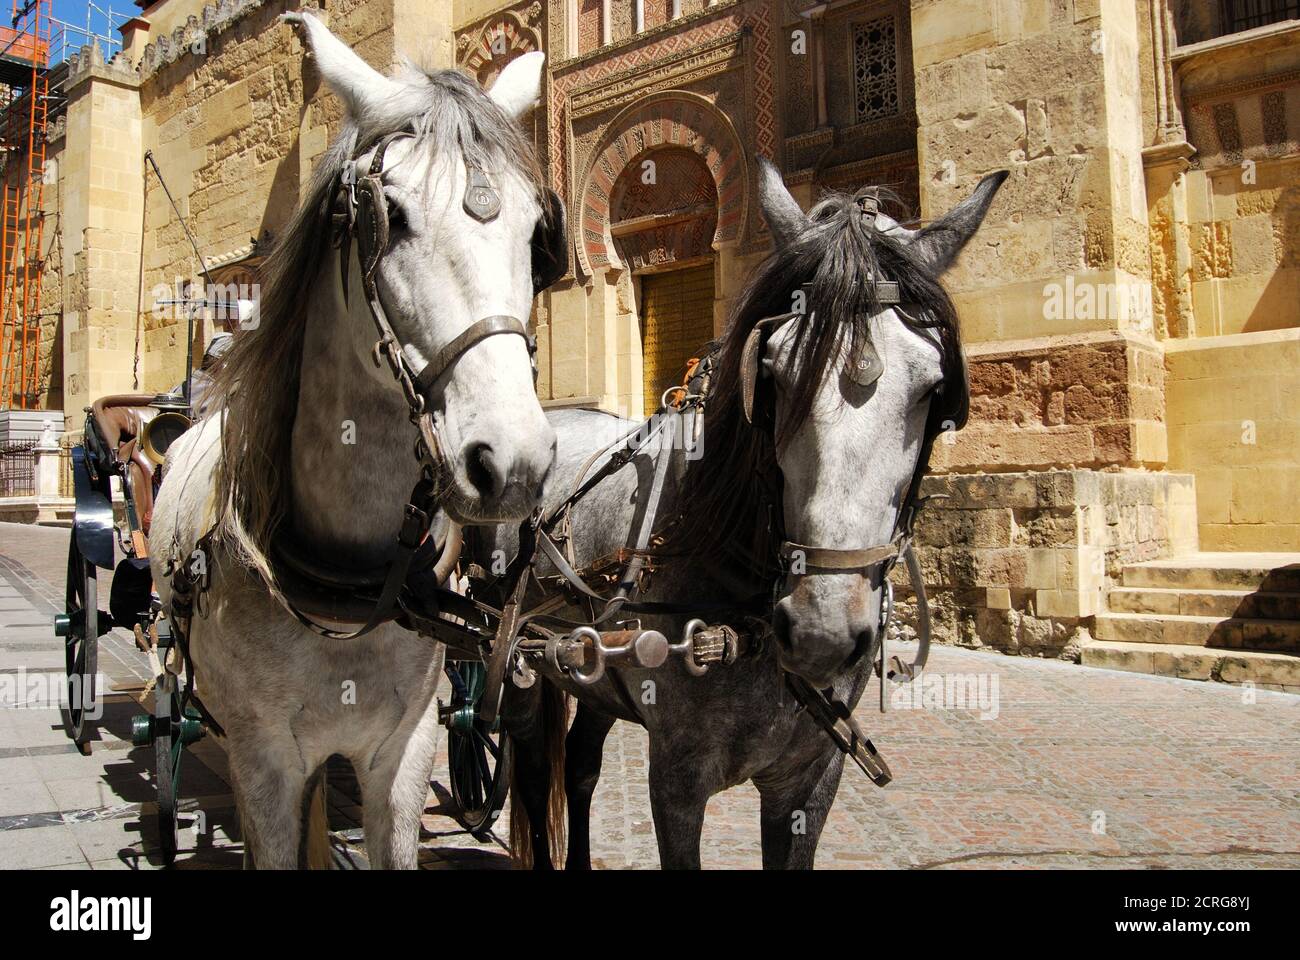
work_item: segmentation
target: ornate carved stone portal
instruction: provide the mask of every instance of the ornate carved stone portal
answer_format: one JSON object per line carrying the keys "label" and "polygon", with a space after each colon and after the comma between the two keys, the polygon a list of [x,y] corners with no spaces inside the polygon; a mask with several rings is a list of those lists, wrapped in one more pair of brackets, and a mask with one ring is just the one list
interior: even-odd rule
{"label": "ornate carved stone portal", "polygon": [[710,256],[718,219],[717,190],[710,171],[699,154],[680,147],[667,147],[650,151],[629,163],[615,184],[611,205],[611,234],[621,261],[635,272]]}

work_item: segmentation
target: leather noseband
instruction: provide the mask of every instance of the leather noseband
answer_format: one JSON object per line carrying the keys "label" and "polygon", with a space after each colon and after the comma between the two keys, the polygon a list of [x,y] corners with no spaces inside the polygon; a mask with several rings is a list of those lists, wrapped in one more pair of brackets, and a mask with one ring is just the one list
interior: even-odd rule
{"label": "leather noseband", "polygon": [[[334,216],[336,245],[341,249],[340,266],[344,298],[348,297],[351,239],[356,238],[365,297],[379,337],[372,354],[377,365],[384,358],[404,391],[413,422],[417,423],[430,460],[440,460],[430,423],[424,422],[425,394],[465,352],[489,337],[505,334],[523,336],[535,368],[536,342],[521,319],[506,315],[491,315],[474,322],[418,369],[413,368],[386,314],[378,288],[378,269],[389,243],[389,216],[382,180],[386,151],[395,140],[414,135],[407,130],[386,135],[377,144],[366,175],[354,182],[352,166],[348,164],[340,178]],[[486,176],[477,167],[468,167],[465,210],[483,222],[498,216],[501,203]]]}

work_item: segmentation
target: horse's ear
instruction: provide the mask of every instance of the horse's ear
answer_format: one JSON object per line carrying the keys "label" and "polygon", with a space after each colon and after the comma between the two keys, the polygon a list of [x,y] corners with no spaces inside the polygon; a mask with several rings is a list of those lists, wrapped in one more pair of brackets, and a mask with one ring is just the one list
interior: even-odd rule
{"label": "horse's ear", "polygon": [[542,70],[546,55],[540,51],[532,51],[521,55],[507,64],[488,92],[489,96],[512,118],[521,119],[538,105],[541,93]]}
{"label": "horse's ear", "polygon": [[402,89],[399,85],[374,69],[330,31],[316,16],[306,12],[290,12],[281,15],[280,19],[289,24],[305,41],[324,80],[344,103],[350,116],[354,118],[368,117],[390,105]]}
{"label": "horse's ear", "polygon": [[1004,170],[984,176],[970,197],[958,204],[945,215],[915,234],[912,244],[937,277],[945,272],[952,264],[962,249],[981,225],[999,188],[1010,174]]}
{"label": "horse's ear", "polygon": [[759,170],[758,185],[760,205],[778,248],[789,246],[808,226],[809,220],[786,187],[782,175],[772,162],[766,158],[760,157],[758,161]]}

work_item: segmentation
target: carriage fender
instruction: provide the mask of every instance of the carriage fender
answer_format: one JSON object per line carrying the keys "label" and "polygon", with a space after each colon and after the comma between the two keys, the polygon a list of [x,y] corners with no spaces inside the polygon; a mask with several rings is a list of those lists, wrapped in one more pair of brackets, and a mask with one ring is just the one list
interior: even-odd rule
{"label": "carriage fender", "polygon": [[77,547],[81,554],[97,567],[111,570],[114,566],[114,520],[112,503],[108,493],[92,480],[85,446],[77,446],[72,450],[75,503],[74,531]]}

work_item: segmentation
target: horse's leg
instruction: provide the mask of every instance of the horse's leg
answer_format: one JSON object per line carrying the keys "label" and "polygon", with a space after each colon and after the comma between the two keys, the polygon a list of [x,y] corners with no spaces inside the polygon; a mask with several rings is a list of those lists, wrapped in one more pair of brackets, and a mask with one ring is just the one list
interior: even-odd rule
{"label": "horse's leg", "polygon": [[245,850],[244,863],[259,870],[298,869],[304,797],[308,776],[292,738],[286,743],[256,742],[232,735],[227,744],[233,787],[240,816]]}
{"label": "horse's leg", "polygon": [[775,781],[760,777],[754,779],[761,796],[761,826],[763,869],[812,869],[820,836],[836,794],[843,770],[844,756],[837,748],[822,752],[815,760],[797,771],[787,772]]}
{"label": "horse's leg", "polygon": [[685,758],[675,756],[666,749],[657,747],[652,734],[649,762],[649,793],[662,869],[699,869],[701,834],[707,800],[716,791],[703,778],[703,764],[682,762]]}
{"label": "horse's leg", "polygon": [[420,823],[428,795],[428,785],[434,761],[434,749],[438,720],[436,706],[430,705],[411,728],[405,723],[389,737],[376,753],[364,758],[350,758],[357,773],[362,795],[362,815],[366,852],[373,869],[416,869],[418,865]]}
{"label": "horse's leg", "polygon": [[565,870],[590,870],[590,809],[592,797],[599,778],[603,755],[603,744],[616,719],[580,703],[572,726],[567,736],[565,746],[565,789],[568,808],[569,833]]}

